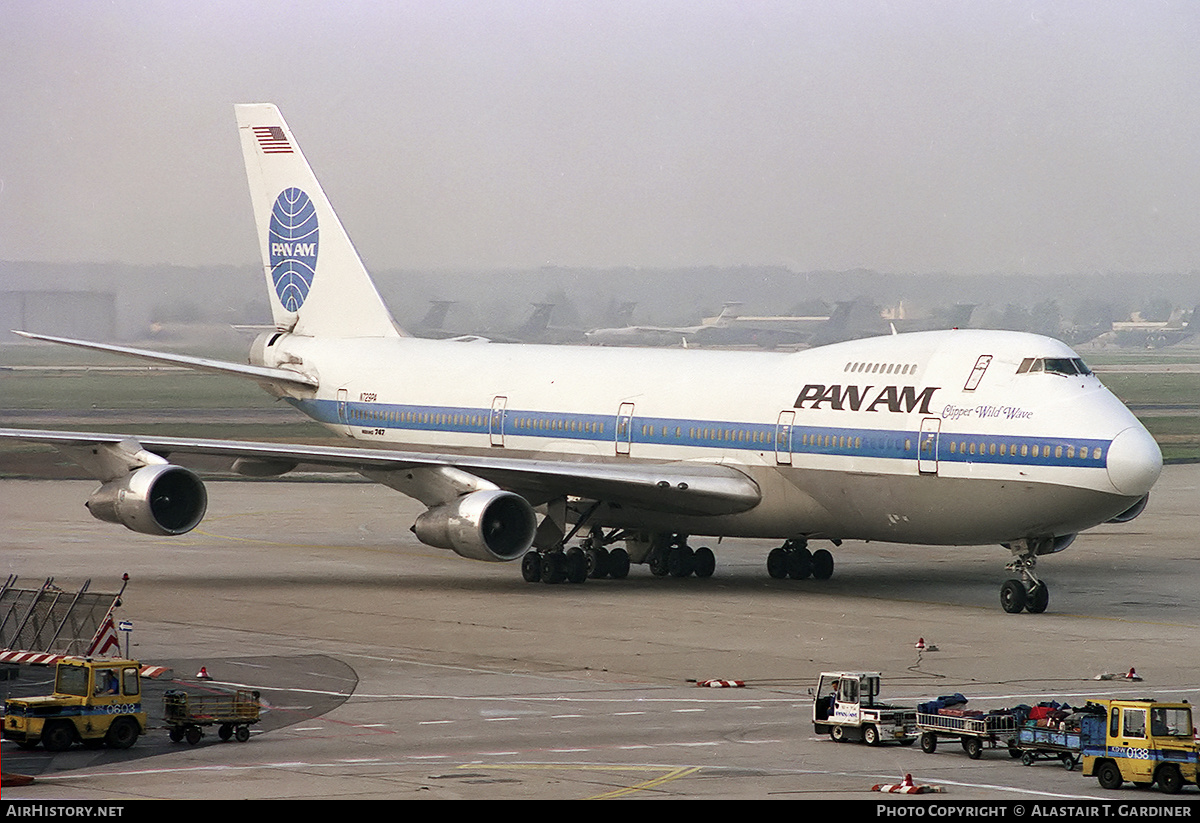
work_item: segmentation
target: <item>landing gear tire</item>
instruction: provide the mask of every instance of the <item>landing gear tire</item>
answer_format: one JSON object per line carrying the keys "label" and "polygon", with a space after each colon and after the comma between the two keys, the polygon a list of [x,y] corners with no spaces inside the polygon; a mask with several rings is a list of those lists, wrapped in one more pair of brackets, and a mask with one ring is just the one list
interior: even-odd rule
{"label": "landing gear tire", "polygon": [[594,579],[602,579],[608,576],[609,552],[602,547],[584,549],[584,553],[587,560],[588,577]]}
{"label": "landing gear tire", "polygon": [[667,566],[669,575],[676,578],[688,577],[692,572],[694,567],[694,552],[686,546],[671,548],[667,554]]}
{"label": "landing gear tire", "polygon": [[627,551],[623,548],[618,548],[611,551],[608,558],[608,574],[611,579],[623,579],[627,577],[630,569],[630,559]]}
{"label": "landing gear tire", "polygon": [[566,579],[565,558],[561,551],[553,551],[541,556],[541,581],[550,584],[560,583]]}
{"label": "landing gear tire", "polygon": [[1012,614],[1020,613],[1026,608],[1027,598],[1026,590],[1022,582],[1016,579],[1009,579],[1002,585],[1000,593],[1001,605],[1005,612]]}
{"label": "landing gear tire", "polygon": [[1038,584],[1031,588],[1028,592],[1025,608],[1027,612],[1037,614],[1043,613],[1048,606],[1049,598],[1048,587],[1043,583],[1039,582]]}
{"label": "landing gear tire", "polygon": [[541,581],[542,563],[542,559],[540,554],[536,551],[529,551],[523,556],[521,566],[523,579],[530,583]]}
{"label": "landing gear tire", "polygon": [[774,579],[783,579],[787,577],[788,563],[787,552],[782,548],[775,548],[769,552],[767,560],[767,567],[768,575]]}
{"label": "landing gear tire", "polygon": [[652,574],[657,577],[665,577],[669,572],[667,557],[665,552],[656,551],[651,553],[647,561]]}
{"label": "landing gear tire", "polygon": [[566,580],[571,583],[580,584],[587,580],[589,573],[588,561],[582,549],[573,547],[563,553],[565,563],[564,567]]}
{"label": "landing gear tire", "polygon": [[712,576],[715,571],[715,556],[711,549],[707,547],[702,547],[695,550],[693,572],[697,578],[707,578]]}
{"label": "landing gear tire", "polygon": [[832,576],[834,569],[834,560],[832,555],[828,550],[820,549],[812,554],[812,575],[814,579],[821,580],[827,580]]}
{"label": "landing gear tire", "polygon": [[813,566],[813,554],[806,548],[799,548],[787,553],[786,564],[787,576],[794,580],[801,580],[806,579],[812,574]]}

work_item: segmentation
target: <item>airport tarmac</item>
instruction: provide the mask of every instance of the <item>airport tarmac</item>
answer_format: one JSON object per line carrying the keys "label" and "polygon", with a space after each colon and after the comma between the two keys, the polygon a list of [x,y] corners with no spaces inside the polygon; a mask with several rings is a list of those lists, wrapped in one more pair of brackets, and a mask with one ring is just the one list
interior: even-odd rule
{"label": "airport tarmac", "polygon": [[[115,591],[124,572],[132,578],[118,617],[134,623],[132,654],[146,663],[168,664],[186,685],[203,664],[218,686],[260,688],[270,708],[247,743],[170,744],[163,729],[154,730],[131,749],[24,753],[8,742],[0,750],[4,771],[35,774],[33,786],[3,789],[5,799],[463,798],[467,799],[706,798],[880,799],[870,788],[904,776],[945,789],[938,799],[1168,801],[1156,791],[1104,791],[1091,779],[1047,761],[1027,768],[998,750],[973,761],[945,742],[932,756],[912,747],[837,744],[812,732],[810,689],[823,669],[882,671],[885,698],[904,704],[961,691],[979,708],[1117,694],[1200,700],[1199,465],[1167,466],[1145,513],[1132,523],[1099,527],[1037,566],[1052,596],[1047,614],[1005,615],[997,595],[1010,555],[1000,547],[945,548],[849,543],[834,551],[838,570],[829,582],[773,580],[765,572],[766,541],[732,540],[715,546],[719,566],[711,580],[656,578],[639,565],[626,580],[553,585],[523,583],[518,565],[478,563],[418,544],[408,529],[420,505],[384,488],[360,482],[210,482],[209,516],[197,531],[180,538],[152,538],[93,520],[82,506],[94,482],[0,480],[3,570],[34,586],[51,575],[64,587]],[[1135,669],[1145,682],[1095,681],[1096,674]],[[742,680],[745,688],[697,688],[704,679]],[[1169,802],[1200,802],[1200,791],[1190,786]],[[26,668],[20,685],[31,687],[46,671]],[[939,650],[920,653],[913,646],[920,637]]]}

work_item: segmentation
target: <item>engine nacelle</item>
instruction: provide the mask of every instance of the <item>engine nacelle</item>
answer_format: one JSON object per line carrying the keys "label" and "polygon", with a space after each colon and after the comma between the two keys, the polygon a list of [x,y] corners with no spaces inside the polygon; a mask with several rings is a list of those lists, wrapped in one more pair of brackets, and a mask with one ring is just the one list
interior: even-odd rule
{"label": "engine nacelle", "polygon": [[501,490],[492,489],[472,492],[450,503],[430,509],[416,519],[412,531],[423,544],[449,549],[464,557],[489,561],[507,561],[517,559],[526,553],[532,545],[536,529],[536,515],[527,500],[519,495]]}
{"label": "engine nacelle", "polygon": [[1072,544],[1078,535],[1075,534],[1067,534],[1053,537],[1043,542],[1038,548],[1036,554],[1040,556],[1059,552],[1064,550]]}
{"label": "engine nacelle", "polygon": [[1130,508],[1108,520],[1107,523],[1123,523],[1131,521],[1142,513],[1146,507],[1149,497],[1149,493],[1141,498]]}
{"label": "engine nacelle", "polygon": [[123,525],[136,532],[164,536],[185,534],[199,524],[206,512],[207,494],[202,481],[190,470],[171,464],[155,464],[138,469],[123,478],[106,483],[94,492],[85,505],[96,519]]}

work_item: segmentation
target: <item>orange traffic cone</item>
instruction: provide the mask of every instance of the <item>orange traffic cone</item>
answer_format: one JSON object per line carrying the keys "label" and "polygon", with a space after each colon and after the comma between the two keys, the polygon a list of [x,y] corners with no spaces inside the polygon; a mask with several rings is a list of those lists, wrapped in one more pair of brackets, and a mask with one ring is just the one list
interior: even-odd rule
{"label": "orange traffic cone", "polygon": [[197,679],[206,680],[211,680],[212,678],[207,671],[206,667],[202,666],[196,676]]}

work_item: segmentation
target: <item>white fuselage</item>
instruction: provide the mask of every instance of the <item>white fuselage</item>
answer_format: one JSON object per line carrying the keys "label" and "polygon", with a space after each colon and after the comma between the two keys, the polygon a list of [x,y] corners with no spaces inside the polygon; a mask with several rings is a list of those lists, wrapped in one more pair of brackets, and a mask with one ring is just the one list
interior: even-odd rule
{"label": "white fuselage", "polygon": [[625,507],[604,509],[599,518],[609,525],[708,535],[874,539],[908,543],[979,544],[1072,534],[1121,514],[1148,493],[1162,466],[1157,446],[1135,417],[1086,368],[1070,375],[1029,363],[1082,362],[1065,344],[1039,335],[954,329],[866,339],[793,353],[642,349],[466,343],[405,338],[314,338],[286,334],[254,354],[260,365],[297,367],[320,378],[318,390],[288,389],[289,402],[344,436],[386,447],[594,461],[704,461],[737,467],[760,485],[762,502],[748,512],[717,517],[684,517]]}

